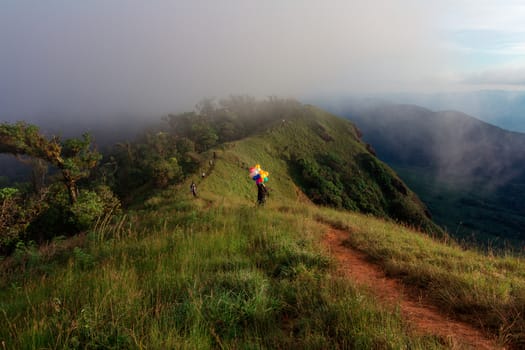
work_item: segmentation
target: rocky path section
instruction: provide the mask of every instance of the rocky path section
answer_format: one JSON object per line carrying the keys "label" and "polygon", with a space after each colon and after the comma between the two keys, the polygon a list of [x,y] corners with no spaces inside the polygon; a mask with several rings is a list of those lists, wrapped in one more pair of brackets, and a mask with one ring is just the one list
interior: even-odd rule
{"label": "rocky path section", "polygon": [[338,272],[354,281],[358,284],[371,290],[378,298],[382,302],[389,306],[399,306],[402,316],[411,326],[415,333],[436,335],[446,339],[453,349],[504,349],[486,336],[479,330],[468,324],[451,319],[440,312],[438,308],[428,302],[414,289],[395,279],[387,277],[380,267],[368,261],[366,254],[346,246],[344,242],[350,233],[332,228],[328,228],[324,239],[324,243],[338,262]]}

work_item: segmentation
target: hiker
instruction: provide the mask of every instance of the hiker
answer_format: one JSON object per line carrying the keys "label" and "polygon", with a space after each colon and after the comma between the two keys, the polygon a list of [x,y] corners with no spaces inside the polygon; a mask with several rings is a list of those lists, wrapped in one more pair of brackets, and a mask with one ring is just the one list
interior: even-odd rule
{"label": "hiker", "polygon": [[258,193],[257,198],[257,202],[259,205],[263,205],[265,204],[267,192],[268,192],[267,189],[263,183],[258,183],[260,184],[257,184]]}
{"label": "hiker", "polygon": [[257,203],[260,205],[264,205],[268,191],[264,184],[264,183],[268,181],[269,172],[262,170],[259,164],[257,164],[249,169],[249,177],[254,180],[257,186],[258,192],[257,199]]}
{"label": "hiker", "polygon": [[194,197],[197,197],[197,188],[196,184],[192,181],[191,186],[190,184],[190,189]]}

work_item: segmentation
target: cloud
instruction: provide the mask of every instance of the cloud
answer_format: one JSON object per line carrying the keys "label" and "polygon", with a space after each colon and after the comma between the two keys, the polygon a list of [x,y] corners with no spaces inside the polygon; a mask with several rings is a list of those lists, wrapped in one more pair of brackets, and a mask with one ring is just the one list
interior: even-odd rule
{"label": "cloud", "polygon": [[[508,67],[519,67],[522,63],[525,56],[525,5],[522,1],[516,0],[501,1],[485,0],[472,1],[468,0],[445,0],[439,3],[442,15],[438,22],[443,34],[442,46],[444,51],[448,52],[447,56],[451,58],[449,68],[451,75],[459,76],[457,89],[482,87],[487,89],[516,88],[521,85],[521,78],[517,76],[504,76],[504,73],[514,74],[519,73],[519,69]],[[506,85],[493,85],[497,83]]]}
{"label": "cloud", "polygon": [[482,53],[504,55],[518,55],[523,56],[525,53],[525,32],[517,31],[513,31],[509,32],[505,31],[489,30],[464,30],[453,33],[453,41],[460,47],[465,49]]}
{"label": "cloud", "polygon": [[504,32],[525,31],[525,4],[520,0],[507,0],[503,1],[489,0],[479,0],[475,1],[469,0],[441,0],[437,6],[441,11],[441,27],[450,31],[462,31],[466,30],[479,31],[495,31]]}
{"label": "cloud", "polygon": [[447,62],[434,45],[437,36],[433,25],[436,15],[434,9],[415,0],[381,1],[377,0],[333,1],[302,0],[278,1],[233,0],[217,1],[191,0],[181,1],[95,0],[82,2],[61,0],[35,1],[4,0],[0,5],[0,115],[18,116],[59,114],[96,116],[122,112],[161,113],[192,107],[199,98],[231,94],[274,95],[297,97],[305,95],[420,89],[430,77],[443,69]]}
{"label": "cloud", "polygon": [[516,89],[525,86],[525,68],[523,61],[525,54],[525,32],[510,32],[491,30],[463,30],[452,35],[451,44],[448,49],[457,57],[458,66],[456,66],[458,79],[458,83],[468,88],[499,89]]}
{"label": "cloud", "polygon": [[463,81],[463,83],[467,84],[478,85],[507,86],[512,85],[525,87],[525,66],[521,67],[514,67],[495,69],[478,72],[467,75]]}

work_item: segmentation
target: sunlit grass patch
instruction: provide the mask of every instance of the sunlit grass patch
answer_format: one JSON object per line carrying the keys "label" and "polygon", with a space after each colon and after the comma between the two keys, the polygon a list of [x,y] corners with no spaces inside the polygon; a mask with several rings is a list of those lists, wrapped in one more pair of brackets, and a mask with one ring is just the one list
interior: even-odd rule
{"label": "sunlit grass patch", "polygon": [[319,226],[311,219],[309,209],[301,210],[305,216],[266,208],[262,210],[248,206],[227,206],[215,205],[204,210],[190,203],[171,217],[165,215],[174,212],[173,206],[168,204],[153,211],[136,212],[129,218],[135,232],[129,232],[118,239],[108,236],[106,241],[91,240],[70,257],[69,263],[41,279],[0,292],[2,317],[9,321],[9,326],[0,330],[0,338],[13,348],[35,347],[204,348],[378,348],[439,348],[439,340],[415,337],[407,332],[399,315],[379,308],[373,298],[352,287],[350,283],[331,276],[333,265],[318,244]]}

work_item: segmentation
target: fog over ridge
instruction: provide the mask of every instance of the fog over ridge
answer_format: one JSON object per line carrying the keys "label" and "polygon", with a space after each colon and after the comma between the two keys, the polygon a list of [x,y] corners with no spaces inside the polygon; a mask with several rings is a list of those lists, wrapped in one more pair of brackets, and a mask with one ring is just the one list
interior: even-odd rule
{"label": "fog over ridge", "polygon": [[229,94],[272,95],[295,97],[359,91],[401,90],[421,85],[428,72],[438,72],[443,61],[432,40],[435,34],[431,9],[412,0],[402,0],[386,3],[377,0],[369,1],[268,1],[264,2],[232,0],[219,3],[214,1],[105,1],[74,2],[62,0],[38,1],[7,1],[0,3],[0,112],[1,119],[13,119],[58,116],[101,118],[124,113],[164,113],[191,108],[201,97],[223,97]]}

